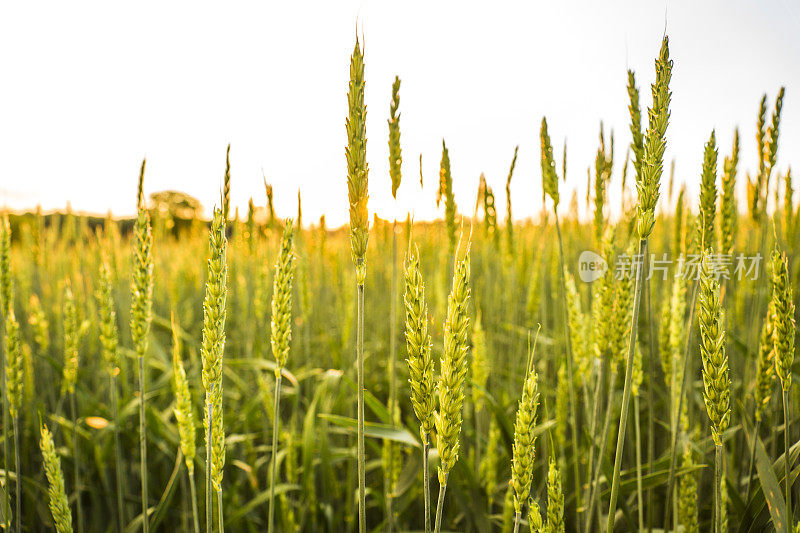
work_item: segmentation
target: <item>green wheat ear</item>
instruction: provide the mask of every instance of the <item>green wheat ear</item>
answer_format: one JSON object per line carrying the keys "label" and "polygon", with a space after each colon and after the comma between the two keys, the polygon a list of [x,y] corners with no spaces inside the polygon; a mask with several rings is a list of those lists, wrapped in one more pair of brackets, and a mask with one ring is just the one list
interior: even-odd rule
{"label": "green wheat ear", "polygon": [[540,130],[541,152],[541,166],[543,186],[544,193],[553,200],[554,208],[558,206],[559,202],[558,180],[552,146],[548,130],[547,120],[543,116]]}
{"label": "green wheat ear", "polygon": [[7,310],[10,305],[11,295],[11,271],[10,262],[11,240],[11,230],[7,213],[3,213],[0,219],[0,317],[5,316]]}
{"label": "green wheat ear", "polygon": [[358,283],[363,285],[366,275],[365,257],[369,234],[369,218],[367,205],[368,197],[368,165],[366,159],[366,106],[364,102],[365,83],[364,74],[364,59],[360,44],[357,39],[351,59],[349,88],[347,97],[349,113],[346,122],[348,144],[345,150],[348,170],[348,188],[350,208],[350,236],[352,256],[356,266]]}
{"label": "green wheat ear", "polygon": [[737,127],[734,133],[734,138],[731,156],[724,159],[721,183],[722,188],[720,210],[721,219],[720,230],[720,252],[726,254],[732,254],[736,237],[738,210],[735,193],[736,178],[739,154],[739,132]]}
{"label": "green wheat ear", "polygon": [[642,239],[648,238],[652,231],[655,221],[655,210],[659,197],[660,181],[663,170],[663,162],[666,145],[666,132],[670,116],[669,107],[671,96],[669,87],[672,71],[672,62],[669,57],[668,37],[664,36],[659,56],[655,62],[656,80],[652,87],[652,94],[653,100],[652,107],[648,109],[648,126],[644,144],[641,176],[637,176],[636,186],[639,198],[639,203],[637,207],[637,232]]}
{"label": "green wheat ear", "polygon": [[716,143],[715,132],[712,130],[709,140],[705,145],[701,176],[700,199],[700,225],[699,223],[700,234],[699,241],[704,249],[712,245],[715,233],[714,228],[717,195],[716,180],[717,159],[718,151],[716,147]]}
{"label": "green wheat ear", "polygon": [[51,511],[56,529],[58,533],[72,533],[72,518],[65,490],[64,478],[60,459],[56,452],[52,435],[46,425],[42,424],[40,430],[40,447],[43,457],[43,464],[48,483],[49,506]]}
{"label": "green wheat ear", "polygon": [[226,167],[224,177],[223,191],[222,195],[223,211],[223,217],[226,223],[229,220],[230,210],[231,175],[230,170],[230,150],[231,146],[229,142],[226,152]]}
{"label": "green wheat ear", "polygon": [[472,351],[471,372],[473,385],[472,390],[472,400],[476,412],[481,412],[485,406],[485,390],[489,375],[490,368],[490,364],[487,351],[486,336],[485,332],[482,326],[480,312],[478,312],[472,334]]}
{"label": "green wheat ear", "polygon": [[402,155],[400,141],[400,113],[398,112],[400,99],[399,92],[401,81],[396,75],[392,88],[392,99],[390,105],[390,118],[388,119],[389,133],[389,152],[390,174],[392,185],[392,194],[395,199],[401,181],[401,175]]}
{"label": "green wheat ear", "polygon": [[204,303],[204,324],[201,350],[203,367],[202,372],[203,385],[206,392],[206,403],[212,407],[212,419],[208,421],[208,409],[204,409],[204,423],[206,428],[211,423],[211,441],[205,444],[211,447],[211,476],[215,491],[220,491],[225,460],[225,450],[222,405],[222,383],[223,355],[226,335],[225,330],[227,286],[227,263],[226,259],[227,241],[225,234],[225,221],[221,210],[215,207],[209,239],[210,257],[208,261],[208,278]]}
{"label": "green wheat ear", "polygon": [[528,499],[533,475],[533,464],[535,456],[535,442],[534,430],[539,402],[538,379],[533,363],[534,348],[529,357],[525,380],[515,420],[511,477],[511,485],[513,489],[513,500],[515,513],[519,516],[522,512],[523,506]]}
{"label": "green wheat ear", "polygon": [[111,275],[107,261],[103,256],[100,266],[100,281],[96,296],[98,304],[100,318],[99,331],[99,337],[102,347],[102,353],[107,371],[113,376],[119,372],[118,337],[118,331]]}
{"label": "green wheat ear", "polygon": [[440,166],[440,170],[439,191],[437,201],[437,205],[440,198],[444,196],[445,202],[445,216],[450,252],[450,256],[454,255],[457,239],[457,229],[456,214],[457,208],[454,197],[449,152],[443,138],[442,143],[442,154]]}
{"label": "green wheat ear", "polygon": [[627,89],[629,97],[629,111],[631,120],[630,127],[632,137],[631,148],[633,152],[633,162],[636,180],[641,180],[642,164],[644,160],[644,138],[641,127],[641,110],[639,100],[639,90],[636,86],[635,75],[632,70],[627,70],[628,80]]}
{"label": "green wheat ear", "polygon": [[275,373],[277,377],[286,364],[291,342],[292,289],[295,266],[294,243],[294,232],[292,222],[289,218],[285,224],[281,245],[275,268],[272,305],[271,333],[270,340],[273,354],[276,361]]}
{"label": "green wheat ear", "polygon": [[701,339],[701,354],[703,366],[704,400],[711,424],[713,440],[717,446],[721,446],[723,433],[728,429],[730,421],[730,384],[728,361],[725,349],[725,332],[723,328],[723,312],[720,300],[720,288],[710,263],[711,250],[707,249],[702,256],[700,286],[700,310],[699,319]]}
{"label": "green wheat ear", "polygon": [[64,361],[63,372],[62,393],[74,394],[79,364],[78,344],[79,340],[79,329],[77,311],[74,297],[69,280],[67,278],[64,291]]}
{"label": "green wheat ear", "polygon": [[13,420],[18,416],[22,398],[23,390],[23,358],[19,324],[15,316],[13,306],[10,299],[5,319],[5,341],[6,373],[6,392],[8,400],[9,412]]}
{"label": "green wheat ear", "polygon": [[551,457],[549,465],[547,484],[548,503],[547,510],[547,521],[545,531],[547,533],[564,533],[565,529],[564,515],[564,494],[562,488],[560,474],[556,465],[555,457]]}
{"label": "green wheat ear", "polygon": [[175,402],[174,413],[179,430],[180,444],[186,466],[190,474],[193,472],[196,453],[196,423],[188,380],[181,357],[181,346],[179,334],[179,326],[173,312],[171,318],[172,340],[172,367],[173,373],[172,380],[173,392],[175,396]]}
{"label": "green wheat ear", "polygon": [[795,308],[786,254],[776,248],[772,254],[772,272],[773,295],[772,303],[774,312],[774,326],[773,331],[774,357],[776,373],[780,380],[784,391],[789,391],[791,387],[791,373],[794,355],[796,330],[794,316]]}
{"label": "green wheat ear", "polygon": [[409,249],[405,262],[405,293],[404,297],[406,312],[406,334],[411,402],[416,416],[420,423],[420,435],[424,444],[433,438],[435,430],[435,400],[434,365],[431,348],[431,339],[428,329],[428,308],[425,299],[425,289],[420,266],[418,251]]}
{"label": "green wheat ear", "polygon": [[762,325],[757,361],[755,399],[755,421],[761,421],[765,410],[769,404],[774,391],[776,376],[774,332],[776,319],[774,299],[769,302],[767,313]]}
{"label": "green wheat ear", "polygon": [[437,448],[439,453],[440,463],[438,472],[440,484],[446,484],[446,477],[458,459],[462,421],[462,408],[464,396],[464,384],[467,367],[469,321],[467,311],[470,295],[469,281],[470,277],[470,253],[468,244],[464,258],[456,260],[451,292],[448,298],[447,317],[444,327],[444,347],[441,363],[441,376],[438,388],[439,409],[436,415]]}

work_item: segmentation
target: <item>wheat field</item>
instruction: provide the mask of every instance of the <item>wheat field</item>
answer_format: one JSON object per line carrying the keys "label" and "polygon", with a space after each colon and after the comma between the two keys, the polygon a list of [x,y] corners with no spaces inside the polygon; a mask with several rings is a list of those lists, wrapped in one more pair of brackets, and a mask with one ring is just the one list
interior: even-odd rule
{"label": "wheat field", "polygon": [[[363,43],[356,42],[350,60],[346,148],[340,178],[348,184],[350,224],[336,229],[304,218],[299,198],[275,198],[268,183],[265,197],[252,199],[247,215],[230,209],[230,189],[237,186],[228,159],[211,221],[182,193],[144,195],[148,166],[139,168],[136,218],[95,217],[71,212],[6,212],[0,226],[0,301],[2,305],[3,419],[0,524],[7,531],[469,531],[776,531],[799,532],[800,389],[794,376],[800,218],[786,156],[778,162],[783,87],[753,105],[756,123],[736,131],[733,146],[717,146],[712,127],[701,167],[688,183],[699,184],[700,196],[691,198],[663,158],[669,135],[672,60],[667,37],[654,55],[654,84],[639,86],[634,71],[619,83],[630,99],[630,129],[616,135],[626,159],[614,161],[614,137],[602,128],[585,190],[566,190],[566,147],[551,139],[545,117],[540,127],[543,210],[534,219],[514,223],[510,187],[518,154],[509,163],[506,214],[495,210],[495,194],[482,175],[475,204],[456,205],[452,182],[479,178],[452,175],[445,141],[438,180],[444,220],[382,220],[368,209],[369,180],[391,180],[392,191],[415,185],[414,156],[402,152],[401,79],[392,86],[386,139],[369,138],[369,145],[389,143],[390,176],[368,174]],[[740,169],[738,153],[755,149],[759,168]],[[274,202],[298,205],[296,217],[278,219]],[[621,191],[619,205],[610,204],[612,187]]]}

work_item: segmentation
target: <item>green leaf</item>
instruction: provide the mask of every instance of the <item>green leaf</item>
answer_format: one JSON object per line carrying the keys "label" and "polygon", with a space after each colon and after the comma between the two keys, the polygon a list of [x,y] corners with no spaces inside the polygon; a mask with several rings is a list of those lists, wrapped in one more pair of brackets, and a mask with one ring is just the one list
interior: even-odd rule
{"label": "green leaf", "polygon": [[748,432],[748,439],[753,446],[753,437],[755,437],[756,466],[763,493],[775,528],[778,533],[788,533],[789,531],[787,512],[784,499],[774,471],[760,439],[756,436],[751,437]]}
{"label": "green leaf", "polygon": [[[384,439],[393,441],[417,448],[422,448],[417,439],[407,429],[389,425],[370,422],[365,422],[364,432],[365,436],[380,439]],[[338,415],[320,413],[318,417],[353,432],[357,431],[358,420]]]}
{"label": "green leaf", "polygon": [[[248,514],[255,508],[268,502],[270,494],[269,486],[267,489],[259,493],[251,500],[239,508],[228,517],[227,515],[225,521],[229,524],[233,524],[240,520]],[[275,494],[276,496],[286,492],[299,490],[301,486],[294,484],[277,484],[275,487]]]}

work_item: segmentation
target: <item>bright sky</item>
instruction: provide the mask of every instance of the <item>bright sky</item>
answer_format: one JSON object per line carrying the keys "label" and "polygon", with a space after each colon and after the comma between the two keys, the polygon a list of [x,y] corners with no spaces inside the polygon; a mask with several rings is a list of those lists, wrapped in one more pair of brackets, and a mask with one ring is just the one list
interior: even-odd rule
{"label": "bright sky", "polygon": [[[559,159],[564,138],[568,138],[568,188],[578,187],[582,207],[588,166],[593,164],[600,119],[616,133],[614,181],[611,202],[619,202],[618,181],[629,138],[625,68],[634,68],[646,107],[660,40],[666,27],[674,61],[672,118],[668,134],[668,159],[676,158],[677,177],[696,193],[704,142],[715,127],[722,156],[729,152],[734,126],[740,125],[743,146],[740,171],[755,168],[755,119],[760,96],[767,91],[771,105],[779,85],[786,85],[778,166],[783,170],[800,143],[800,38],[800,6],[794,1],[550,2],[362,2],[139,2],[123,6],[115,2],[5,2],[0,12],[0,206],[63,208],[69,200],[76,211],[133,213],[138,165],[147,156],[146,193],[175,188],[196,196],[208,211],[219,198],[227,143],[232,143],[232,203],[245,211],[248,198],[265,203],[261,168],[274,188],[278,215],[294,215],[298,187],[302,192],[305,221],[311,222],[324,213],[331,225],[347,222],[345,123],[349,58],[357,30],[366,40],[366,84],[370,209],[387,218],[413,210],[417,219],[441,216],[434,203],[443,137],[450,148],[456,201],[461,212],[471,213],[481,171],[496,192],[498,213],[505,214],[505,180],[515,144],[521,145],[512,190],[515,219],[530,216],[540,209],[539,123],[546,114]],[[393,77],[401,76],[403,176],[396,210],[391,199],[386,124]],[[419,153],[423,156],[424,191],[419,189]]]}

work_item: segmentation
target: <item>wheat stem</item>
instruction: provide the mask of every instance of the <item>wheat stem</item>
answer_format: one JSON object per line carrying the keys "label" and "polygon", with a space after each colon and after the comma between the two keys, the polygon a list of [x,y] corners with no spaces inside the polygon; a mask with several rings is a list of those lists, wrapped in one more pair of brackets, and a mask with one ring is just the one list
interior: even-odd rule
{"label": "wheat stem", "polygon": [[430,445],[426,439],[423,443],[423,484],[424,506],[424,521],[425,533],[430,533],[431,529],[430,510],[430,485],[429,462],[429,455]]}
{"label": "wheat stem", "polygon": [[790,524],[792,520],[791,497],[791,489],[790,472],[791,468],[790,453],[790,424],[789,405],[790,399],[789,394],[789,390],[783,388],[782,392],[783,402],[784,426],[784,444],[785,488],[785,495],[787,515]]}
{"label": "wheat stem", "polygon": [[[644,269],[639,264],[636,268],[636,282],[632,317],[624,382],[621,412],[619,422],[618,434],[612,481],[609,509],[607,521],[607,532],[613,532],[620,481],[620,474],[622,454],[624,449],[625,436],[629,407],[636,335],[637,330]],[[637,257],[646,258],[647,254],[648,242],[647,238],[640,239]]]}
{"label": "wheat stem", "polygon": [[116,483],[117,522],[118,532],[122,532],[124,523],[123,475],[120,438],[119,421],[119,411],[117,394],[118,380],[117,375],[111,375],[110,380],[111,396],[110,400],[112,405],[112,415],[114,427],[114,443]]}
{"label": "wheat stem", "polygon": [[213,529],[212,484],[212,454],[211,450],[212,434],[213,406],[210,393],[206,393],[206,409],[208,417],[206,423],[206,514],[206,532],[211,533]]}
{"label": "wheat stem", "polygon": [[635,394],[634,399],[635,440],[636,438],[636,465],[637,487],[637,501],[638,523],[638,527],[637,531],[641,531],[644,525],[643,506],[642,466],[641,441],[639,396]]}
{"label": "wheat stem", "polygon": [[269,510],[268,533],[272,533],[274,529],[274,500],[275,486],[277,475],[277,467],[276,463],[277,459],[279,416],[280,394],[282,376],[279,373],[276,377],[274,399],[272,449],[271,483],[270,487],[269,506]]}
{"label": "wheat stem", "polygon": [[188,470],[188,474],[191,494],[192,513],[194,533],[200,533],[197,499],[194,470],[193,468]]}
{"label": "wheat stem", "polygon": [[15,528],[16,533],[20,533],[21,529],[21,482],[20,465],[21,467],[20,452],[19,418],[19,412],[13,418],[13,429],[15,452],[15,511],[16,513]]}
{"label": "wheat stem", "polygon": [[218,533],[224,533],[223,508],[222,494],[222,490],[220,487],[216,492],[217,496],[218,510]]}
{"label": "wheat stem", "polygon": [[[567,350],[567,371],[569,376],[574,376],[573,356],[571,343],[568,310],[566,298],[566,289],[564,252],[559,220],[555,202],[553,208],[557,233],[559,249],[561,290],[563,314],[564,312],[565,336]],[[579,453],[577,433],[577,423],[574,379],[569,379],[569,404],[571,421],[571,435],[573,455],[573,470],[576,499],[576,524],[580,524],[580,511],[582,504],[580,494]]]}
{"label": "wheat stem", "polygon": [[357,307],[358,324],[357,329],[357,405],[358,414],[357,439],[358,467],[359,487],[358,491],[359,497],[359,533],[365,533],[366,529],[365,504],[365,462],[364,429],[364,387],[363,364],[363,340],[364,318],[364,286],[363,281],[357,285],[358,296]]}
{"label": "wheat stem", "polygon": [[441,533],[441,522],[442,518],[445,495],[447,486],[447,482],[449,477],[449,473],[445,473],[444,478],[442,483],[440,483],[436,514],[435,522],[434,533]]}
{"label": "wheat stem", "polygon": [[[604,359],[601,363],[593,398],[594,408],[592,411],[592,417],[590,425],[590,443],[587,468],[587,484],[585,494],[585,498],[588,503],[591,499],[593,488],[592,482],[594,470],[594,462],[596,443],[597,426],[600,415],[601,406],[600,397],[602,390],[602,385],[606,378],[608,362]],[[587,525],[589,521],[587,518]]]}
{"label": "wheat stem", "polygon": [[[600,445],[591,479],[591,491],[588,503],[586,522],[586,529],[587,533],[591,531],[592,520],[596,502],[598,497],[598,488],[602,459],[606,453],[612,413],[613,403],[613,389],[618,373],[615,366],[611,371],[608,386],[607,402],[602,431],[600,435]],[[599,508],[598,510],[598,520],[599,518]]]}
{"label": "wheat stem", "polygon": [[75,393],[74,391],[69,394],[70,408],[70,413],[73,425],[73,448],[74,484],[74,488],[76,496],[76,506],[77,528],[79,533],[84,531],[83,511],[82,507],[81,498],[80,470],[81,466],[80,457],[80,453],[78,449],[78,434],[77,427],[78,425]]}
{"label": "wheat stem", "polygon": [[521,521],[521,515],[520,511],[515,513],[514,522],[514,533],[518,533],[519,532],[519,528]]}
{"label": "wheat stem", "polygon": [[715,447],[715,488],[715,533],[723,533],[722,505],[722,493],[721,495],[722,479],[723,445],[718,443]]}

